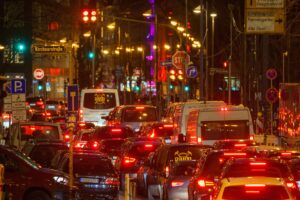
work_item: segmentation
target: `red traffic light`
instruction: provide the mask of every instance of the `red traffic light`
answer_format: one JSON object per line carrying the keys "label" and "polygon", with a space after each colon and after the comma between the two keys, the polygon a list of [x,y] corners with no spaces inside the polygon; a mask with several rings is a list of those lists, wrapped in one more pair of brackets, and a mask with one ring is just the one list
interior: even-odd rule
{"label": "red traffic light", "polygon": [[96,10],[92,10],[86,9],[82,11],[82,19],[84,22],[88,22],[90,21],[95,22],[97,19],[97,15],[96,17],[97,13]]}
{"label": "red traffic light", "polygon": [[228,67],[228,62],[226,60],[223,64],[223,67],[226,68]]}

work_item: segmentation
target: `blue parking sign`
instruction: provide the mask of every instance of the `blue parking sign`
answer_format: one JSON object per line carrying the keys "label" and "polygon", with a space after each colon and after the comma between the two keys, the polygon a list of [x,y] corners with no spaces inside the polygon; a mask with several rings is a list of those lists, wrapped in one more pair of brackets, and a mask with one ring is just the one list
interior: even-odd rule
{"label": "blue parking sign", "polygon": [[26,92],[26,80],[24,79],[15,79],[11,80],[11,93],[14,94],[25,94]]}
{"label": "blue parking sign", "polygon": [[71,85],[69,86],[68,87],[67,93],[68,107],[68,111],[70,112],[74,112],[78,111],[79,107],[79,89],[78,85]]}

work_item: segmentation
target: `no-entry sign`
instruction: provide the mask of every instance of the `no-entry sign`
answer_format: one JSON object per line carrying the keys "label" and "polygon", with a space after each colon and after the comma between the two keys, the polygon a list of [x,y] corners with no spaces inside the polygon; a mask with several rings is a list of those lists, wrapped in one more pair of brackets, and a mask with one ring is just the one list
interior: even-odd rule
{"label": "no-entry sign", "polygon": [[39,68],[37,69],[35,69],[33,75],[35,79],[39,80],[43,79],[44,75],[44,70]]}

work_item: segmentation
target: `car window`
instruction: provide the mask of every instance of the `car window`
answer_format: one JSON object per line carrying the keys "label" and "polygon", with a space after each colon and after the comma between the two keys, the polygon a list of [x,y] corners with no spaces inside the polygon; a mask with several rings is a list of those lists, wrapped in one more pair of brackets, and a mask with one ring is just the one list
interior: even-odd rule
{"label": "car window", "polygon": [[204,176],[208,178],[213,178],[216,176],[220,175],[221,171],[222,171],[222,167],[224,166],[225,161],[221,159],[221,156],[224,154],[218,153],[212,153],[208,155],[205,160],[203,160],[202,168],[201,172],[201,176]]}
{"label": "car window", "polygon": [[126,122],[142,122],[153,121],[157,121],[158,119],[157,115],[156,108],[152,107],[127,107],[129,108],[125,108],[123,114],[123,121]]}
{"label": "car window", "polygon": [[100,139],[120,138],[125,138],[132,137],[134,136],[134,132],[128,127],[110,127],[104,126],[106,127],[98,127],[95,131],[95,132],[92,137],[92,138],[97,140]]}
{"label": "car window", "polygon": [[253,200],[261,199],[259,200],[271,200],[269,199],[276,200],[289,199],[288,193],[287,192],[283,186],[267,185],[259,187],[251,187],[247,188],[247,187],[243,185],[244,186],[234,186],[226,187],[223,194],[222,199],[238,200],[242,199]]}
{"label": "car window", "polygon": [[173,175],[176,176],[193,176],[195,172],[196,162],[196,161],[194,162],[182,162],[174,167],[173,171]]}
{"label": "car window", "polygon": [[155,151],[160,145],[159,143],[143,143],[139,144],[136,144],[132,145],[128,152],[128,154],[133,156],[139,159],[146,158],[150,153]]}
{"label": "car window", "polygon": [[[108,159],[104,159],[99,156],[89,155],[74,155],[74,174],[85,175],[106,175],[109,173],[114,173],[114,169],[110,160]],[[64,169],[68,172],[69,161],[65,162],[65,166]]]}

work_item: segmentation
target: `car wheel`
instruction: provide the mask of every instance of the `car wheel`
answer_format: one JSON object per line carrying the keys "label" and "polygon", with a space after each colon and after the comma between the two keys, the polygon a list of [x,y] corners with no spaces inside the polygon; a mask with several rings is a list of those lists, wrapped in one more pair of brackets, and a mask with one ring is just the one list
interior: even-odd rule
{"label": "car wheel", "polygon": [[33,191],[31,192],[25,196],[25,200],[51,200],[51,198],[46,192],[42,191]]}

